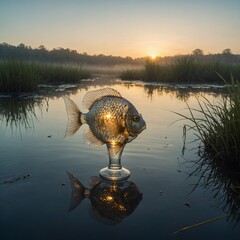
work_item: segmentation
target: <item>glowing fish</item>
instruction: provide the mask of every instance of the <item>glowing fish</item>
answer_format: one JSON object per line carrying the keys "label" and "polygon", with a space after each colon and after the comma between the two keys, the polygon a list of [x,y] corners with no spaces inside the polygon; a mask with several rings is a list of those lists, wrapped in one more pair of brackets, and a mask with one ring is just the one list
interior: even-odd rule
{"label": "glowing fish", "polygon": [[84,138],[87,143],[98,146],[109,143],[121,146],[131,141],[146,128],[146,124],[141,115],[131,103],[120,95],[120,93],[113,89],[109,88],[105,88],[103,89],[87,92],[83,99],[83,107],[89,110],[87,113],[82,113],[71,99],[65,96],[64,99],[69,120],[65,135],[66,137],[71,136],[77,132],[81,125],[85,123],[89,126],[84,133]]}

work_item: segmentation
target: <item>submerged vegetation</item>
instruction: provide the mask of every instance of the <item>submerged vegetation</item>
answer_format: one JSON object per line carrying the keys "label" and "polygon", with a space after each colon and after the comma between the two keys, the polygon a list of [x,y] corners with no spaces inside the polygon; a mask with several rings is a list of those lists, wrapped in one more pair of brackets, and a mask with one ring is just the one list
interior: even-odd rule
{"label": "submerged vegetation", "polygon": [[203,102],[198,100],[199,109],[192,109],[189,105],[188,108],[190,113],[190,117],[181,115],[186,119],[190,121],[192,124],[188,125],[188,129],[194,130],[197,137],[203,145],[200,149],[200,154],[208,154],[215,162],[215,160],[219,162],[225,166],[227,166],[235,170],[240,169],[240,98],[240,83],[232,78],[232,85],[227,86],[228,94],[224,95],[221,102],[216,105],[210,102],[205,97]]}
{"label": "submerged vegetation", "polygon": [[220,74],[229,83],[231,74],[240,80],[240,63],[234,63],[212,62],[201,62],[196,59],[192,56],[183,56],[185,57],[180,57],[170,64],[157,64],[154,60],[148,59],[146,60],[144,69],[140,70],[129,70],[125,71],[120,74],[120,78],[123,80],[141,80],[147,82],[157,82],[180,83],[218,83],[222,81],[216,73]]}
{"label": "submerged vegetation", "polygon": [[48,84],[71,83],[76,83],[85,78],[89,78],[91,74],[87,71],[79,68],[68,67],[61,65],[48,64],[36,63],[31,63],[23,61],[8,60],[6,61],[0,62],[0,92],[5,93],[11,93],[28,92],[37,90],[39,84]]}

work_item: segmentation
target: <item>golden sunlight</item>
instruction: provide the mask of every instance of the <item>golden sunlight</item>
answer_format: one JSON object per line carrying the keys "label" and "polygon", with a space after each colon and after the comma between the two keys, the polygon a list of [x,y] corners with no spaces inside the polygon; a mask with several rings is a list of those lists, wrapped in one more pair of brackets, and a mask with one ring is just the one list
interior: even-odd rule
{"label": "golden sunlight", "polygon": [[156,54],[152,53],[153,54],[150,54],[151,59],[153,59],[153,61],[156,57]]}

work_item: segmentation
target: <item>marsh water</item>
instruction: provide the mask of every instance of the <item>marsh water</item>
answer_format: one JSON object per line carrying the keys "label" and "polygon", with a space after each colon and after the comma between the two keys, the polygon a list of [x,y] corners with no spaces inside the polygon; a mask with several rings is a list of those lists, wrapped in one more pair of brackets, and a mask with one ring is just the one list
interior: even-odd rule
{"label": "marsh water", "polygon": [[[239,239],[239,206],[240,206],[238,181],[223,171],[211,169],[204,165],[199,167],[197,148],[198,144],[193,133],[188,132],[185,147],[184,156],[182,151],[183,145],[183,126],[186,122],[177,120],[182,118],[173,112],[189,114],[186,105],[186,100],[191,107],[197,107],[197,97],[204,96],[212,102],[218,102],[221,98],[221,88],[217,89],[211,86],[199,86],[191,87],[183,85],[173,87],[166,85],[161,86],[138,83],[123,83],[110,77],[107,81],[102,81],[104,77],[84,82],[78,86],[65,85],[57,88],[42,85],[39,94],[18,96],[2,95],[0,99],[0,234],[1,240],[20,239],[148,239]],[[85,143],[83,139],[84,125],[72,138],[64,139],[67,122],[67,116],[62,96],[67,94],[82,110],[82,100],[87,91],[103,88],[112,87],[118,91],[135,106],[145,119],[147,127],[135,140],[125,146],[122,156],[122,166],[130,170],[131,174],[128,180],[122,183],[123,188],[127,189],[123,198],[127,196],[140,196],[137,201],[132,202],[127,200],[119,205],[119,212],[104,209],[99,211],[101,198],[93,201],[91,197],[86,197],[73,209],[69,210],[72,193],[72,189],[67,172],[74,174],[85,187],[91,189],[95,187],[90,182],[93,177],[99,175],[99,170],[107,166],[108,160],[106,146],[94,147]],[[202,222],[206,223],[182,232],[177,232],[184,227],[195,225]],[[223,216],[223,218],[211,222],[205,222]],[[122,209],[126,210],[121,214]],[[107,200],[112,201],[112,197]]]}

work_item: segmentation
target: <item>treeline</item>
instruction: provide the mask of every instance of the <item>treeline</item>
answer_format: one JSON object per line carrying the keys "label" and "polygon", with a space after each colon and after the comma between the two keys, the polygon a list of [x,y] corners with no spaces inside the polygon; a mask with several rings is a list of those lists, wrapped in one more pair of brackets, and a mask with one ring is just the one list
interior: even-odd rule
{"label": "treeline", "polygon": [[130,57],[111,56],[107,56],[102,54],[98,55],[89,55],[86,53],[79,53],[75,50],[66,49],[62,48],[58,48],[50,50],[48,50],[42,45],[37,48],[33,48],[25,45],[21,43],[17,46],[10,45],[6,43],[0,43],[0,60],[19,60],[36,62],[59,63],[72,63],[80,65],[88,64],[89,65],[115,65],[128,64],[130,65],[135,64],[139,64],[139,62],[134,60]]}
{"label": "treeline", "polygon": [[233,54],[230,48],[226,48],[220,53],[215,54],[207,53],[209,54],[204,54],[203,50],[199,49],[197,49],[193,50],[191,54],[183,55],[177,55],[173,57],[166,57],[160,58],[162,57],[157,58],[155,62],[160,63],[165,63],[170,64],[174,63],[180,59],[192,57],[190,58],[194,58],[197,62],[206,63],[231,63],[229,64],[236,63],[240,63],[240,55],[238,54]]}
{"label": "treeline", "polygon": [[[81,65],[102,65],[106,66],[121,65],[144,65],[147,59],[146,57],[138,58],[125,57],[115,56],[110,55],[108,56],[102,54],[98,55],[89,55],[86,53],[79,53],[75,50],[66,49],[62,48],[55,48],[51,50],[46,49],[42,44],[37,48],[33,48],[22,43],[17,46],[15,46],[5,43],[0,43],[0,59],[3,60],[19,60],[36,62],[59,63],[71,63]],[[169,64],[173,63],[178,59],[184,57],[194,56],[195,59],[200,62],[210,62],[233,63],[240,63],[240,54],[233,54],[230,49],[224,49],[222,53],[216,54],[204,54],[203,50],[199,49],[195,49],[191,54],[185,55],[181,55],[161,57],[157,57],[154,61],[159,64]]]}

